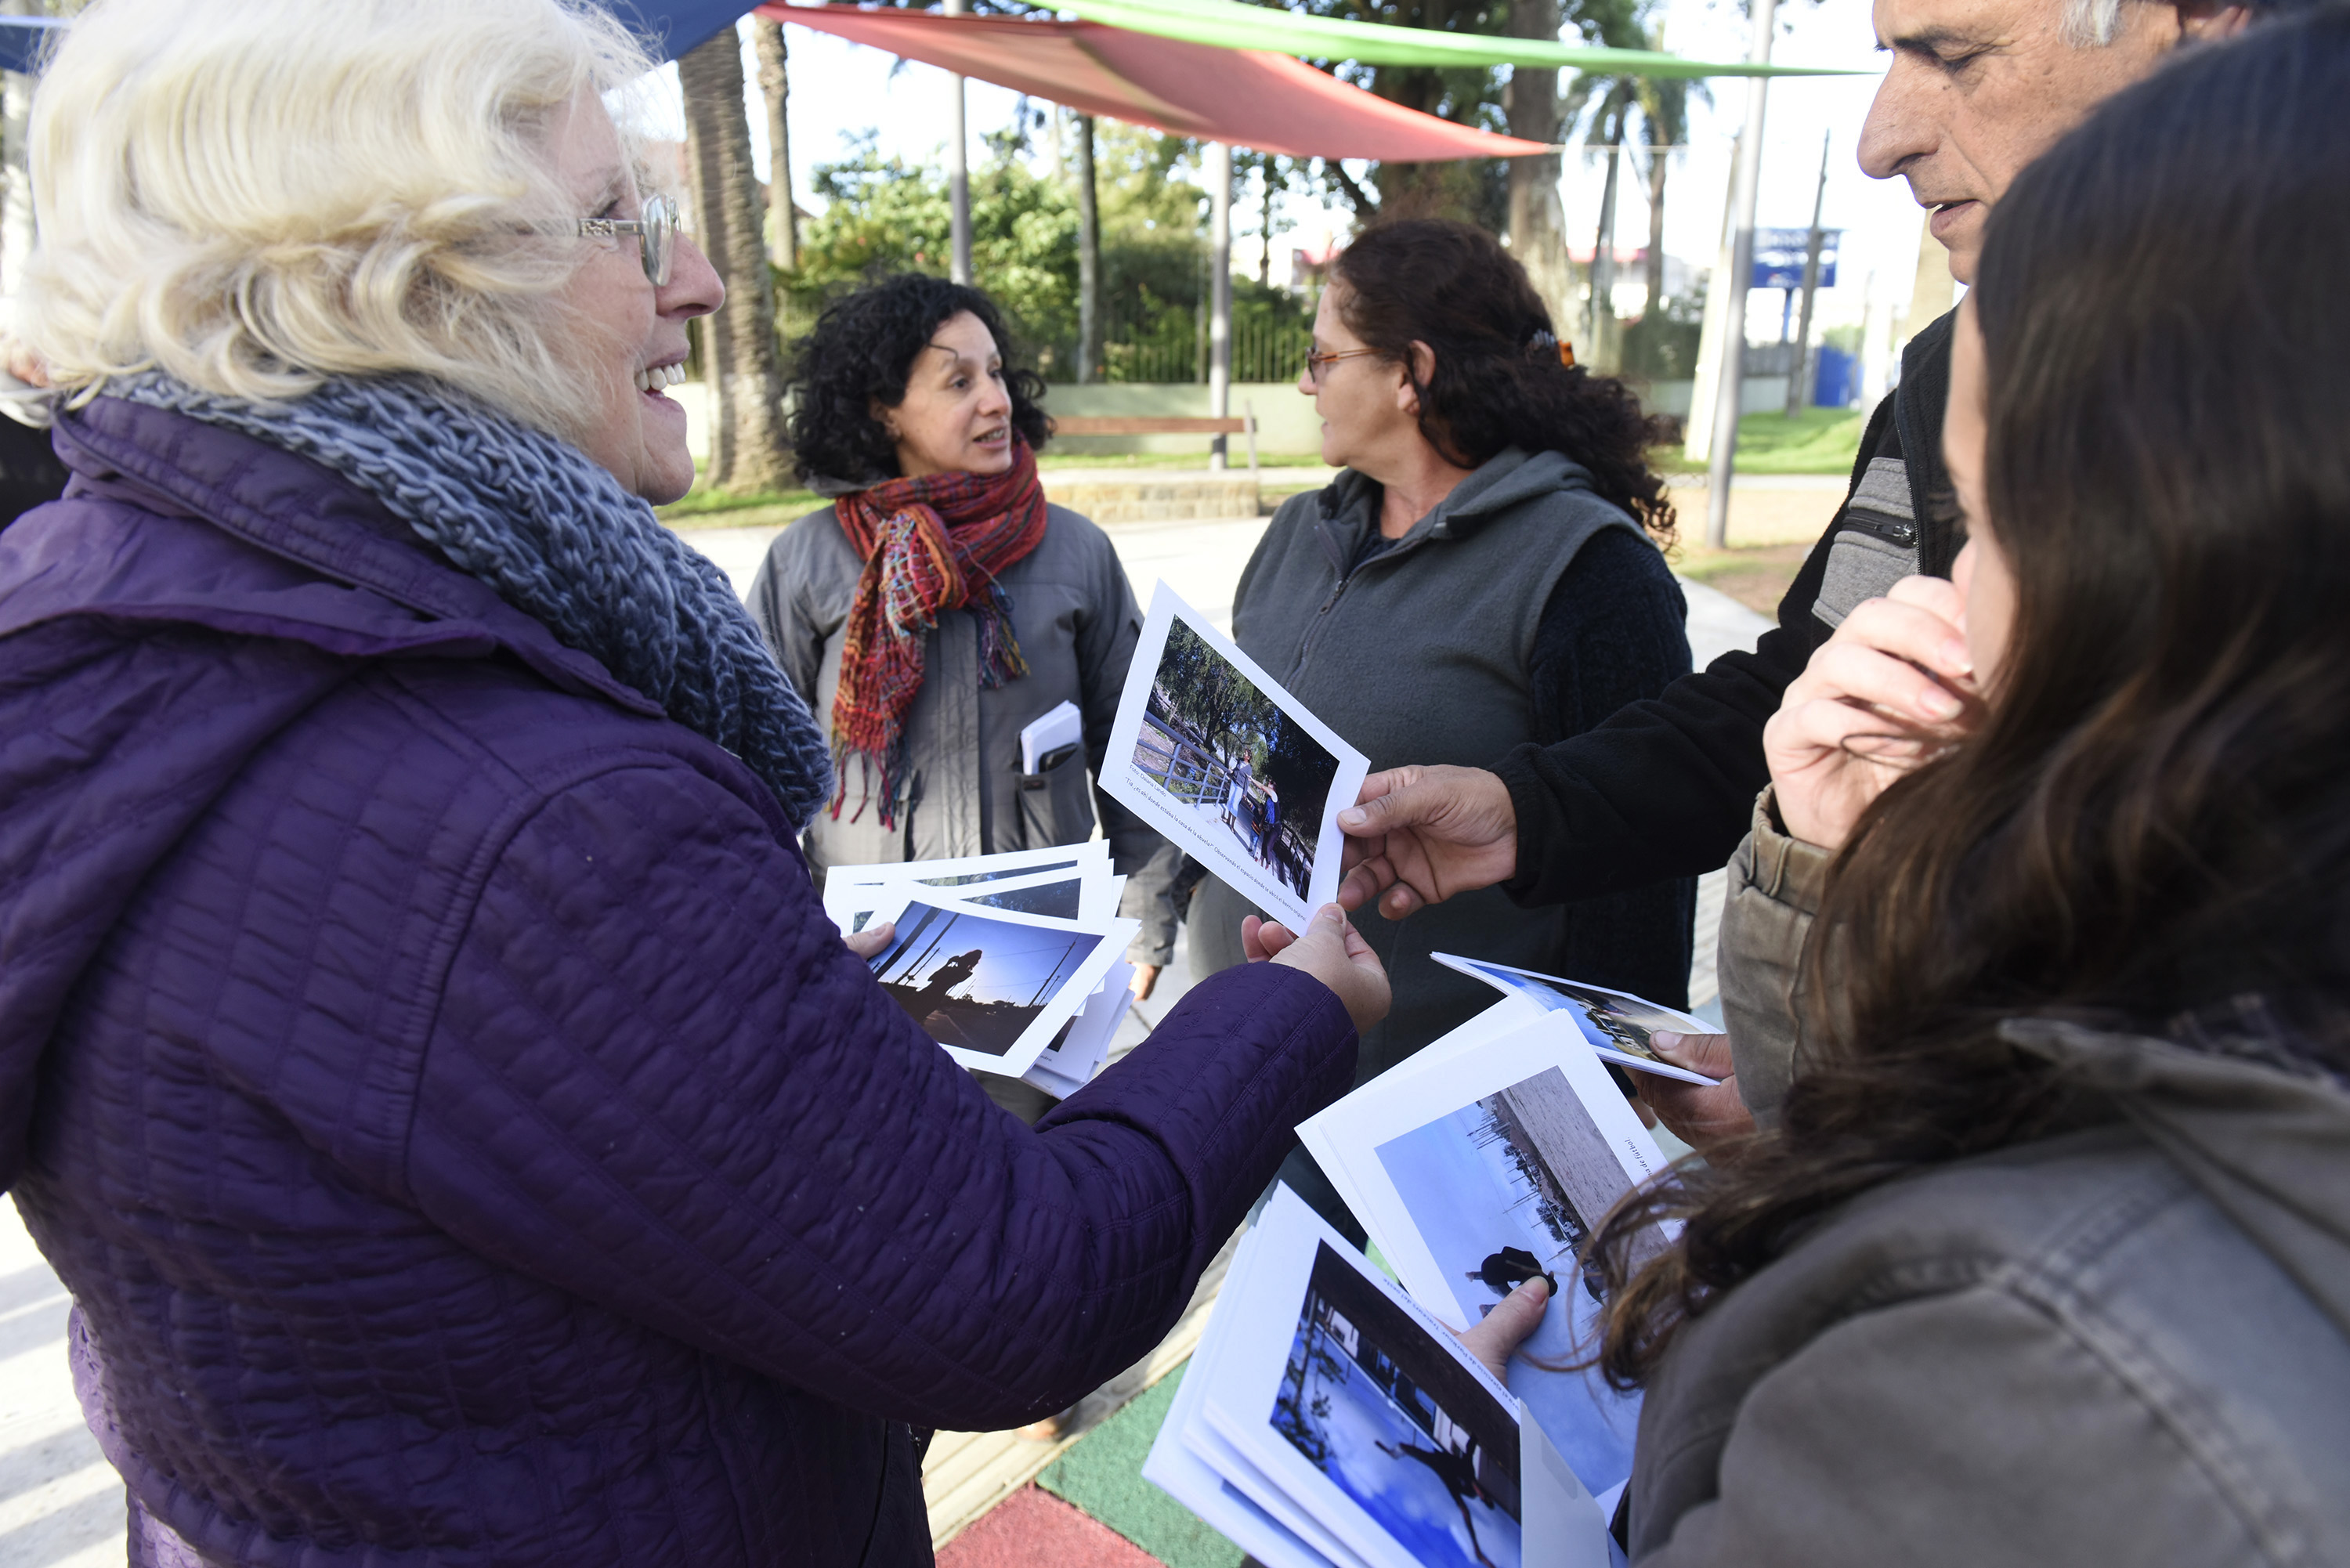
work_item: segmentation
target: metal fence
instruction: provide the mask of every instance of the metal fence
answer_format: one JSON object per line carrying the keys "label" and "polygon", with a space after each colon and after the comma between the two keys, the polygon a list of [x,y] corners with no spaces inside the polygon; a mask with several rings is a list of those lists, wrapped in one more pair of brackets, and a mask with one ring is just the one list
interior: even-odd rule
{"label": "metal fence", "polygon": [[1157,714],[1145,711],[1144,723],[1138,735],[1135,767],[1155,781],[1171,796],[1186,805],[1195,805],[1221,799],[1229,788],[1229,775],[1221,763],[1191,740],[1174,732]]}
{"label": "metal fence", "polygon": [[[1148,335],[1115,331],[1103,347],[1106,379],[1111,382],[1203,383],[1209,379],[1205,335],[1178,319],[1161,321],[1158,330]],[[1303,370],[1311,338],[1310,327],[1295,322],[1245,320],[1234,324],[1231,379],[1237,384],[1294,381]]]}

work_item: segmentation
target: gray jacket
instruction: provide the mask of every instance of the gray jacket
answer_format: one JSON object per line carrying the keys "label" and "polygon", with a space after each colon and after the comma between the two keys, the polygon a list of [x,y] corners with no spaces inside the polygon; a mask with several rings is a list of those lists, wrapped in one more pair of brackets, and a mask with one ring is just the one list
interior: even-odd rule
{"label": "gray jacket", "polygon": [[[1639,533],[1631,517],[1594,492],[1587,471],[1561,453],[1508,449],[1478,468],[1386,552],[1363,560],[1360,551],[1377,529],[1378,486],[1350,470],[1326,489],[1284,502],[1241,578],[1233,612],[1234,640],[1378,770],[1409,763],[1482,765],[1534,736],[1532,671],[1538,631],[1555,588],[1585,545],[1607,529]],[[1441,950],[1617,985],[1623,977],[1581,972],[1569,934],[1573,915],[1559,907],[1523,910],[1497,888],[1458,896],[1396,922],[1367,909],[1354,917],[1391,975],[1395,1006],[1363,1039],[1357,1075],[1367,1081],[1494,1002],[1491,988],[1431,961]],[[1202,975],[1241,961],[1239,925],[1254,906],[1212,877],[1201,883],[1188,923],[1194,971]],[[1679,891],[1668,887],[1631,896],[1674,901]],[[1678,619],[1659,633],[1687,649]]]}
{"label": "gray jacket", "polygon": [[[2004,1564],[2341,1564],[2350,1556],[2350,1095],[2332,1080],[2294,1067],[2255,1008],[2238,1030],[2200,1048],[2044,1020],[2012,1020],[2003,1032],[2019,1048],[2062,1064],[2113,1119],[1890,1181],[1837,1208],[1779,1259],[1683,1329],[1647,1392],[1628,1507],[1633,1560],[1658,1568],[1700,1564],[1985,1568]],[[1755,869],[1724,919],[1722,983],[1730,1027],[1772,1011],[1816,898],[1823,856],[1786,857],[1750,841],[1738,864]],[[1793,941],[1743,998],[1756,973],[1732,959]],[[1776,936],[1735,929],[1759,918]]]}
{"label": "gray jacket", "polygon": [[[1096,787],[1141,621],[1129,582],[1108,536],[1087,517],[1051,505],[1044,540],[1000,576],[1029,674],[991,691],[980,688],[977,619],[966,611],[946,611],[926,641],[924,682],[906,719],[910,805],[891,829],[881,828],[873,805],[861,803],[856,771],[839,816],[820,810],[803,837],[812,867],[965,856],[1083,842],[1101,825],[1117,869],[1129,877],[1120,909],[1129,916],[1156,908],[1176,856],[1158,835]],[[749,607],[770,648],[827,726],[838,680],[844,628],[863,565],[829,507],[797,519],[773,544],[748,594]],[[1084,756],[1033,776],[1021,769],[1020,732],[1064,700],[1076,702],[1084,716]],[[1130,953],[1137,962],[1164,963],[1170,955],[1163,940],[1154,948],[1147,937]]]}

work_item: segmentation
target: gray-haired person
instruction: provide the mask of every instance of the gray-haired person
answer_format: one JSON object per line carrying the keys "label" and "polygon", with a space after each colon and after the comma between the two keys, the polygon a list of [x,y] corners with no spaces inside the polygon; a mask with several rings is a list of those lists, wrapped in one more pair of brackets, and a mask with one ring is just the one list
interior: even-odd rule
{"label": "gray-haired person", "polygon": [[[1904,351],[1899,383],[1869,418],[1846,498],[1779,606],[1776,626],[1750,651],[1733,651],[1590,730],[1548,746],[1520,745],[1485,769],[1407,766],[1371,775],[1358,808],[1341,815],[1352,865],[1340,901],[1356,909],[1376,897],[1388,918],[1497,883],[1522,905],[1573,903],[1720,867],[1748,831],[1757,794],[1768,781],[1762,732],[1789,684],[1854,607],[1914,572],[1946,577],[1962,540],[1950,514],[1939,446],[1949,387],[1952,314],[1918,332]],[[2251,5],[2151,0],[1876,0],[1873,28],[1892,60],[1861,130],[1858,161],[1872,177],[1907,179],[1959,282],[1971,284],[1990,213],[2017,174],[2106,98],[2152,73],[2183,46],[2230,36],[2256,17],[2301,7],[2293,0]],[[1700,1142],[1703,1127],[1745,1120],[1732,1086],[1709,1091],[1644,1077],[1640,1091],[1669,1124]],[[1718,1041],[1693,1043],[1691,1064],[1730,1072],[1729,1051]]]}

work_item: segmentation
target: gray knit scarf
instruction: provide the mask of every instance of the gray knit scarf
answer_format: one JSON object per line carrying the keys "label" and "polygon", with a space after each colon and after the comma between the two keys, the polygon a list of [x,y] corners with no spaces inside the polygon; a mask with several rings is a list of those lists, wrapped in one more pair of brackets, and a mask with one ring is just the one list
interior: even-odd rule
{"label": "gray knit scarf", "polygon": [[515,422],[447,388],[413,378],[332,380],[299,401],[273,405],[217,397],[158,373],[109,380],[107,393],[227,428],[320,463],[373,494],[452,563],[656,702],[673,719],[737,755],[776,793],[795,828],[803,826],[833,791],[829,750],[806,703],[769,652],[723,572],[661,525],[650,506],[574,446]]}

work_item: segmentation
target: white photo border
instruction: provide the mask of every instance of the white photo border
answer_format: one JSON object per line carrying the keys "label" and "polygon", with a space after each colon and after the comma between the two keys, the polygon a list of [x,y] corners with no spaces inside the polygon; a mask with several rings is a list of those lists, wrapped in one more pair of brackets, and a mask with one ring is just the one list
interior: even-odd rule
{"label": "white photo border", "polygon": [[1139,929],[1139,921],[1129,919],[1089,922],[1057,919],[991,908],[965,906],[953,899],[936,900],[923,897],[897,897],[876,910],[876,919],[898,919],[917,902],[951,916],[959,914],[1003,924],[1054,930],[1070,935],[1092,935],[1100,939],[1003,1055],[993,1055],[933,1042],[961,1066],[1014,1078],[1028,1071],[1065,1023],[1074,1017],[1096,992]]}
{"label": "white photo border", "polygon": [[[1109,739],[1100,787],[1259,907],[1301,932],[1316,909],[1336,899],[1344,836],[1336,822],[1337,812],[1354,805],[1368,769],[1368,760],[1326,725],[1162,581],[1153,594]],[[1144,779],[1133,763],[1146,710],[1171,625],[1179,618],[1338,762],[1317,829],[1307,897],[1302,899],[1272,872],[1238,854],[1232,846],[1200,830],[1195,820],[1173,808],[1165,794]]]}

